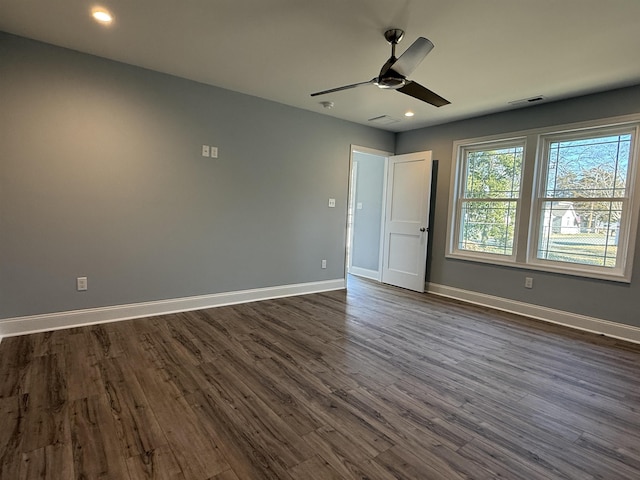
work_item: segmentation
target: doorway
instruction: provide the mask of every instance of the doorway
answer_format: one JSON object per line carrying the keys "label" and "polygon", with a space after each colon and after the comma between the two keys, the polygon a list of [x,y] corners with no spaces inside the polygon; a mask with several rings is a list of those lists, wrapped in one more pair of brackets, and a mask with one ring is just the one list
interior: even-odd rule
{"label": "doorway", "polygon": [[347,217],[346,273],[368,278],[424,293],[427,256],[431,187],[431,172],[432,166],[431,151],[395,156],[388,152],[378,151],[362,147],[352,146]]}
{"label": "doorway", "polygon": [[380,281],[382,277],[382,253],[387,164],[391,153],[363,147],[353,146],[351,152],[351,163],[347,217],[347,254],[346,263],[347,273]]}

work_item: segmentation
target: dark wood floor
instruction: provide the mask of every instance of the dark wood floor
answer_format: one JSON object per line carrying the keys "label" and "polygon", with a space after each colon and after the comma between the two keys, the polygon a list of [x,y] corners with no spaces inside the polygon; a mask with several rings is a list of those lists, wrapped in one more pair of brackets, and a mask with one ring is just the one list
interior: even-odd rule
{"label": "dark wood floor", "polygon": [[4,339],[0,345],[0,479],[170,479],[174,480],[315,479],[640,479],[640,347],[521,318],[350,278],[349,292],[339,291]]}

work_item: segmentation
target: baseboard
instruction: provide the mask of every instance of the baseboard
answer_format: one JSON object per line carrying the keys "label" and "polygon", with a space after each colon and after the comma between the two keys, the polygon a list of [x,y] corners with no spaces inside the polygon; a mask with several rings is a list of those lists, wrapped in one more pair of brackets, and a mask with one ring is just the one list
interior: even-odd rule
{"label": "baseboard", "polygon": [[346,288],[345,278],[332,280],[254,289],[157,301],[53,313],[38,315],[0,319],[0,338],[54,330],[96,324],[202,309],[242,303],[342,289]]}
{"label": "baseboard", "polygon": [[348,273],[358,276],[370,279],[380,281],[380,272],[372,270],[359,267],[351,266]]}
{"label": "baseboard", "polygon": [[522,302],[485,294],[427,282],[427,291],[430,293],[508,312],[526,316],[547,322],[562,325],[568,327],[640,344],[640,328],[596,318]]}

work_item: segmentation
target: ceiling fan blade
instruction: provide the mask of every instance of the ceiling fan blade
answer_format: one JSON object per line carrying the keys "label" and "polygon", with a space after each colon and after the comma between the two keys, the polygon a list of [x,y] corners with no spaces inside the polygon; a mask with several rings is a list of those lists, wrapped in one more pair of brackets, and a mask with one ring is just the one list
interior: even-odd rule
{"label": "ceiling fan blade", "polygon": [[326,94],[354,88],[365,85],[372,84],[377,80],[375,78],[369,81],[352,84],[323,91],[317,92],[311,94],[312,98],[314,96],[322,95]]}
{"label": "ceiling fan blade", "polygon": [[423,37],[419,37],[390,67],[396,72],[405,77],[409,76],[422,61],[426,56],[434,47],[433,43],[429,40]]}
{"label": "ceiling fan blade", "polygon": [[435,106],[440,107],[451,103],[450,102],[432,91],[413,81],[409,81],[402,87],[396,90],[400,92],[418,99]]}

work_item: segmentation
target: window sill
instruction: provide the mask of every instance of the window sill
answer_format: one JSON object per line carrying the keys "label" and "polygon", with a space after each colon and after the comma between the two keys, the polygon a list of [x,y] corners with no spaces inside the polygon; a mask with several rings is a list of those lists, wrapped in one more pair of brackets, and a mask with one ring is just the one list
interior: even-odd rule
{"label": "window sill", "polygon": [[446,254],[444,258],[455,260],[467,261],[476,263],[515,268],[527,271],[537,271],[564,275],[568,276],[586,278],[609,281],[628,284],[631,283],[631,272],[625,275],[621,273],[613,273],[587,270],[562,266],[551,265],[546,262],[530,262],[532,263],[519,262],[511,257],[499,258],[482,256],[456,252]]}

